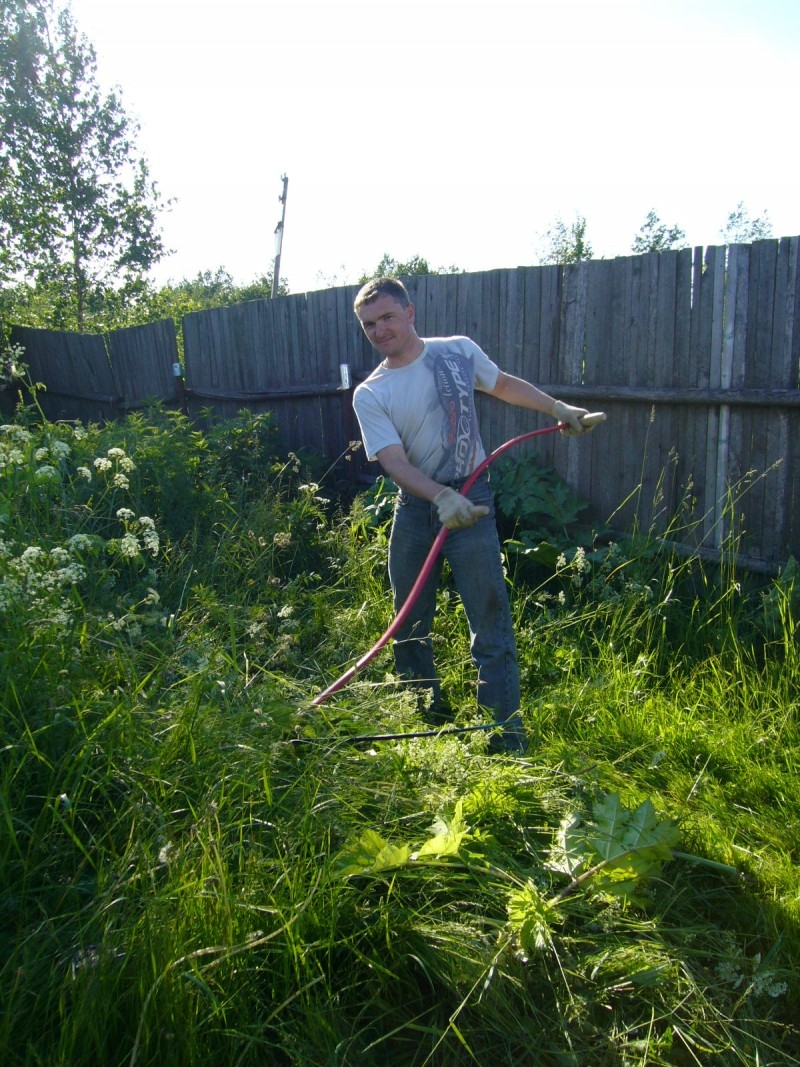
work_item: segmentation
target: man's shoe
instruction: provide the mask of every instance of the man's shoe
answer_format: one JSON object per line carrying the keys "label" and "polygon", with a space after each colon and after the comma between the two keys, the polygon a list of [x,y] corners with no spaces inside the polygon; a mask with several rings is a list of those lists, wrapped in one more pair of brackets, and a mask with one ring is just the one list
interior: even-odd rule
{"label": "man's shoe", "polygon": [[509,755],[522,756],[526,754],[529,742],[528,737],[523,726],[521,716],[517,712],[504,722],[495,722],[500,731],[492,734],[489,740],[488,751],[490,755]]}
{"label": "man's shoe", "polygon": [[419,712],[422,719],[428,724],[432,726],[443,726],[453,722],[454,718],[454,714],[452,709],[446,700],[441,700],[438,702],[421,705]]}

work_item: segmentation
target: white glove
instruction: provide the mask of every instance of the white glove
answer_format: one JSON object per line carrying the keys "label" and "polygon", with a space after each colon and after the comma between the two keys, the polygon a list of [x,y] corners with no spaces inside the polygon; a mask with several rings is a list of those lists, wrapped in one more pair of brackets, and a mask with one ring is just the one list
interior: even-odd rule
{"label": "white glove", "polygon": [[555,401],[552,411],[552,415],[558,422],[568,424],[561,429],[561,433],[566,436],[576,436],[592,430],[594,424],[584,425],[581,420],[585,416],[589,414],[588,410],[569,405],[561,401]]}
{"label": "white glove", "polygon": [[450,487],[446,487],[432,500],[438,511],[438,516],[441,523],[450,530],[466,528],[473,525],[480,518],[490,513],[488,507],[474,504],[466,497]]}

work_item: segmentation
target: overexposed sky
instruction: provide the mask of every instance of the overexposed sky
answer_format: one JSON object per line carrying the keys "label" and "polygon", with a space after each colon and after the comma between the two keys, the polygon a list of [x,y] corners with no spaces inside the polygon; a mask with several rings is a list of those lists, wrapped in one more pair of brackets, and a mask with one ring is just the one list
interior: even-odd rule
{"label": "overexposed sky", "polygon": [[120,86],[124,108],[141,126],[137,144],[164,196],[177,201],[162,221],[166,243],[176,251],[153,272],[157,281],[176,280],[223,267],[241,284],[271,270],[283,173],[289,180],[281,272],[293,293],[355,281],[387,252],[399,261],[422,255],[431,265],[480,270],[536,263],[543,233],[560,217],[568,225],[581,213],[596,257],[626,255],[649,210],[684,229],[690,244],[716,244],[728,215],[742,201],[752,217],[767,211],[775,236],[800,234],[798,107],[800,96],[800,3],[796,0],[416,0],[379,3],[360,0],[70,0],[75,20],[97,51],[101,86]]}

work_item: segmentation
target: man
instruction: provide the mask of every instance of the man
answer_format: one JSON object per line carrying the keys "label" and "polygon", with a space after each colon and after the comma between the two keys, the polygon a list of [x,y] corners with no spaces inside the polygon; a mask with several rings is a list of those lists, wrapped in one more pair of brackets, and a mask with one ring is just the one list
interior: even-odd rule
{"label": "man", "polygon": [[474,390],[478,389],[505,402],[547,414],[568,425],[562,432],[583,433],[581,419],[587,412],[552,398],[528,382],[503,372],[467,337],[423,339],[416,332],[414,307],[402,282],[384,277],[367,282],[357,294],[353,307],[365,333],[383,361],[354,392],[354,404],[368,458],[377,461],[399,488],[389,544],[389,575],[396,612],[404,605],[442,524],[449,529],[443,550],[410,615],[396,635],[393,648],[397,674],[432,696],[425,715],[434,724],[445,721],[439,680],[435,670],[431,634],[443,557],[448,561],[470,628],[472,656],[478,671],[478,703],[503,730],[492,740],[492,751],[524,752],[528,744],[519,711],[520,689],[516,647],[495,522],[493,499],[486,473],[479,477],[465,498],[457,491],[485,457],[476,416]]}

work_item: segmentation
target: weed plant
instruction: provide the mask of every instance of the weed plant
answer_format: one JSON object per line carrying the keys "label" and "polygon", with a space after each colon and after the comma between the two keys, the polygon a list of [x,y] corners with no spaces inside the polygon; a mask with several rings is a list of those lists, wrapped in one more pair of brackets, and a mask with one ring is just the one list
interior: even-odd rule
{"label": "weed plant", "polygon": [[[524,716],[534,740],[525,760],[489,756],[487,732],[355,742],[356,736],[422,731],[417,703],[394,678],[388,649],[335,698],[316,708],[310,699],[373,644],[391,619],[384,572],[391,486],[381,485],[338,511],[324,483],[281,449],[268,417],[243,416],[205,432],[178,416],[158,411],[107,427],[47,423],[33,405],[0,430],[0,669],[2,765],[0,769],[0,1050],[7,1065],[457,1065],[768,1065],[799,1063],[800,831],[796,570],[749,592],[733,565],[715,569],[643,535],[630,543],[561,545],[536,585],[516,572],[520,552],[507,559],[524,686]],[[474,686],[463,612],[446,582],[435,637],[443,678],[459,725],[474,725]]]}

